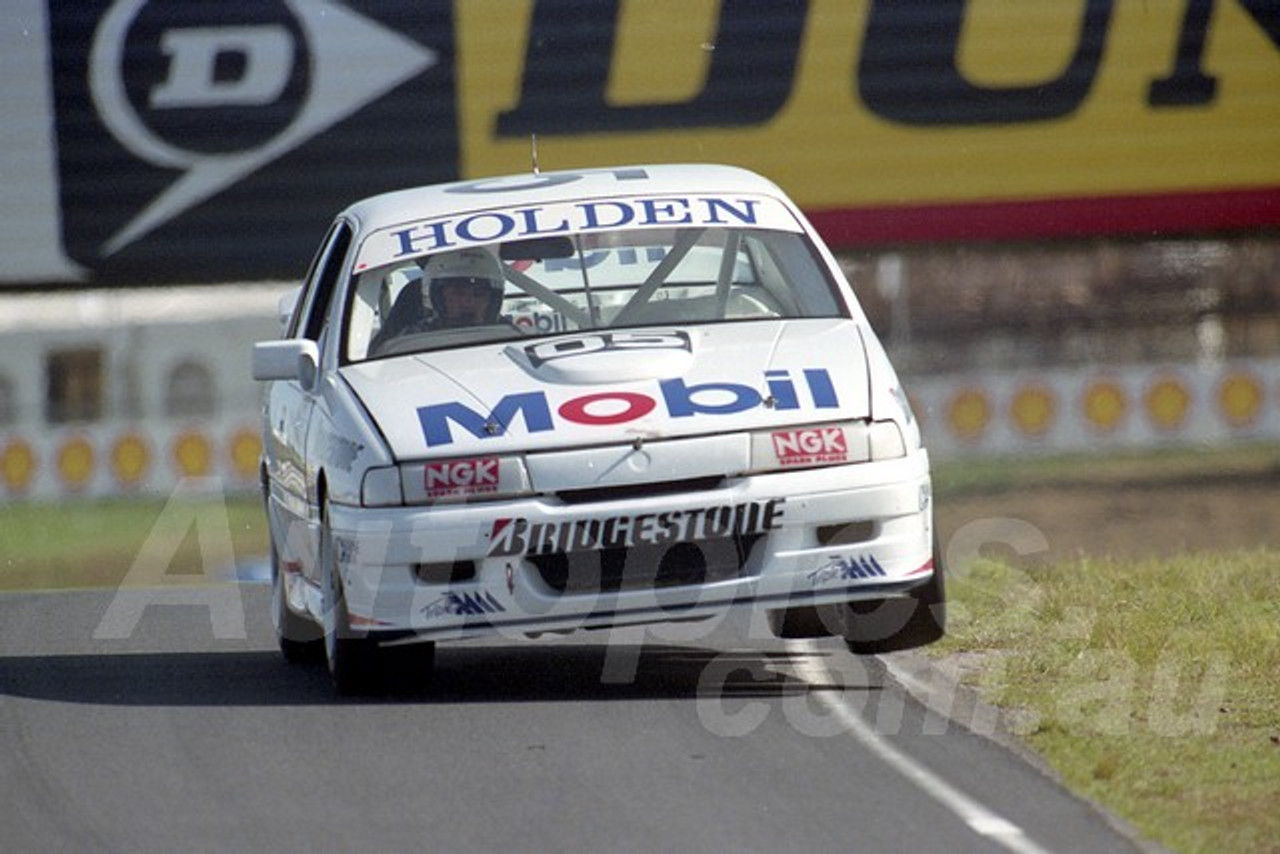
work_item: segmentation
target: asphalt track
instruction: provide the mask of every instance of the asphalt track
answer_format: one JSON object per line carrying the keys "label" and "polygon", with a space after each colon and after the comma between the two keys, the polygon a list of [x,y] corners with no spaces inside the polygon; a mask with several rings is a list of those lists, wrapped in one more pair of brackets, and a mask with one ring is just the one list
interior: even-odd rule
{"label": "asphalt track", "polygon": [[918,704],[879,659],[855,659],[834,642],[787,643],[769,638],[747,610],[719,623],[592,633],[535,642],[441,644],[436,682],[429,693],[348,700],[335,698],[323,666],[287,666],[276,651],[267,614],[268,587],[253,583],[225,585],[207,600],[135,590],[0,594],[0,850],[8,852],[334,851],[621,852],[1125,852],[1138,848],[1096,810],[1071,795],[1014,752],[975,732],[991,723],[971,707],[951,706],[966,727]]}

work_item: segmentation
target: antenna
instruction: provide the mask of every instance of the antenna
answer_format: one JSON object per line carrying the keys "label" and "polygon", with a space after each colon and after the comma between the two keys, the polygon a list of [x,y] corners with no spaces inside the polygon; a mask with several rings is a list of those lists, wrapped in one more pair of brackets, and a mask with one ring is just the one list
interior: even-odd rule
{"label": "antenna", "polygon": [[537,137],[536,132],[531,135],[531,150],[533,174],[538,175],[540,174],[540,170],[538,158]]}

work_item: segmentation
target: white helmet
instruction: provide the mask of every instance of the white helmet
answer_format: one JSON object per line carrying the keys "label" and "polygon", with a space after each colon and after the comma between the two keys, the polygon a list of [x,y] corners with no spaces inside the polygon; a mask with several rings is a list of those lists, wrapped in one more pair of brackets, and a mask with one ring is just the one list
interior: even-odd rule
{"label": "white helmet", "polygon": [[483,249],[477,248],[465,248],[460,250],[434,255],[427,259],[423,269],[427,284],[425,292],[429,306],[438,316],[442,314],[443,309],[436,285],[441,283],[462,281],[477,287],[488,288],[489,301],[486,311],[488,322],[496,322],[504,292],[504,277],[501,265],[495,256]]}

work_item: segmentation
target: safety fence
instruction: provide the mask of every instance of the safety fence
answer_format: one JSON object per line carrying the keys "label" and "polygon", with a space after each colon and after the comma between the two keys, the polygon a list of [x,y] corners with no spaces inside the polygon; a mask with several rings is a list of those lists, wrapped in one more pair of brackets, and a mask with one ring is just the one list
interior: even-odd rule
{"label": "safety fence", "polygon": [[1280,438],[1280,358],[1267,358],[1210,363],[1099,366],[922,377],[907,381],[908,391],[934,459],[965,457],[1128,450],[1177,445],[1218,445]]}
{"label": "safety fence", "polygon": [[[1000,373],[978,372],[906,379],[908,391],[934,460],[1066,453],[1140,450],[1166,446],[1221,446],[1240,442],[1280,440],[1280,357],[1205,364],[1167,364],[1083,367]],[[216,479],[228,493],[256,490],[262,436],[255,413],[200,421],[103,422],[52,428],[12,429],[0,434],[0,500],[44,500],[165,493],[190,478]]]}
{"label": "safety fence", "polygon": [[251,491],[257,487],[258,464],[262,447],[259,423],[252,416],[195,422],[106,422],[29,430],[17,429],[0,434],[0,490],[6,499],[46,500],[167,493],[187,479],[216,479],[227,492]]}

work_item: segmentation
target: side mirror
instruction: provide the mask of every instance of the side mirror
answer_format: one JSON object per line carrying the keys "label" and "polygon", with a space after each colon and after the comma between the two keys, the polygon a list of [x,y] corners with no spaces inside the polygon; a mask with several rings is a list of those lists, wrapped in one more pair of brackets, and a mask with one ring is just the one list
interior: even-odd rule
{"label": "side mirror", "polygon": [[316,342],[309,339],[286,339],[255,343],[252,356],[252,373],[255,380],[277,380],[298,381],[308,392],[314,388],[318,376],[319,352]]}

